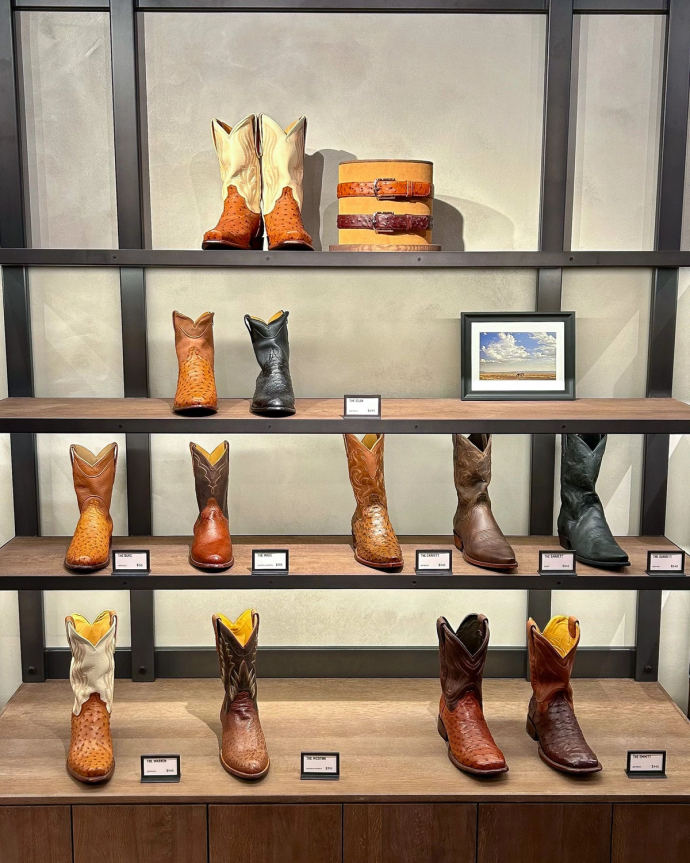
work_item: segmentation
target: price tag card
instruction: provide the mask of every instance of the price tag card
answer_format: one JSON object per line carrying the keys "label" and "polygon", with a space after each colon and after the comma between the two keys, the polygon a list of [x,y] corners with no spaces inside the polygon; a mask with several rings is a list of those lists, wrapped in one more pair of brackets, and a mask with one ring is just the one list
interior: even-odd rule
{"label": "price tag card", "polygon": [[660,575],[674,575],[681,576],[685,575],[684,571],[685,561],[685,552],[679,549],[670,551],[657,551],[649,550],[647,558],[647,574],[651,576]]}
{"label": "price tag card", "polygon": [[287,574],[289,571],[289,551],[286,549],[252,549],[252,574],[259,574],[268,573]]}
{"label": "price tag card", "polygon": [[181,777],[180,755],[141,755],[141,783],[179,782]]}
{"label": "price tag card", "polygon": [[344,395],[344,417],[358,417],[381,418],[381,395]]}
{"label": "price tag card", "polygon": [[301,752],[301,772],[300,779],[304,780],[313,779],[338,780],[340,777],[340,755],[338,752],[332,753],[311,753]]}
{"label": "price tag card", "polygon": [[150,573],[150,552],[147,550],[121,550],[119,551],[113,551],[112,564],[113,573],[121,574],[146,574]]}
{"label": "price tag card", "polygon": [[416,565],[415,569],[417,574],[436,573],[452,573],[452,550],[416,550]]}
{"label": "price tag card", "polygon": [[539,550],[539,564],[538,571],[540,575],[576,575],[576,566],[575,553],[572,551],[563,551]]}
{"label": "price tag card", "polygon": [[666,778],[665,768],[666,766],[666,750],[646,750],[636,751],[634,750],[627,753],[627,761],[626,774],[631,778],[639,777],[650,778]]}

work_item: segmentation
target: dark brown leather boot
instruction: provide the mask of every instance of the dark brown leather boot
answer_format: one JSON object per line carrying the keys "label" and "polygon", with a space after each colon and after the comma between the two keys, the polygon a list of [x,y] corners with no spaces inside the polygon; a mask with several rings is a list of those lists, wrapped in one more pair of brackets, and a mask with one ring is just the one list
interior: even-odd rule
{"label": "dark brown leather boot", "polygon": [[388,516],[383,467],[384,434],[368,434],[361,440],[355,435],[345,434],[344,439],[348,462],[349,474],[357,505],[352,520],[352,530],[356,560],[364,565],[376,568],[389,569],[402,567],[403,561],[400,546]]}
{"label": "dark brown leather boot", "polygon": [[517,566],[514,552],[502,533],[493,515],[488,490],[491,474],[491,435],[481,434],[472,434],[468,437],[454,433],[454,479],[459,502],[454,519],[454,538],[456,547],[461,550],[466,561],[477,566],[495,569],[511,569]]}
{"label": "dark brown leather boot", "polygon": [[195,321],[174,310],[173,321],[175,336],[175,345],[179,368],[177,386],[173,409],[176,413],[201,414],[217,412],[217,395],[214,372],[214,352],[213,323],[214,313],[206,312]]}
{"label": "dark brown leather boot", "polygon": [[213,623],[221,675],[225,690],[225,697],[221,711],[222,737],[220,760],[223,766],[229,773],[244,779],[259,779],[267,774],[269,767],[269,758],[259,718],[257,701],[256,661],[259,625],[259,614],[249,608],[234,623],[222,614],[213,614]]}
{"label": "dark brown leather boot", "polygon": [[539,743],[539,755],[544,762],[557,770],[574,774],[587,774],[600,771],[602,767],[596,756],[587,744],[574,713],[573,695],[570,680],[580,634],[579,622],[572,616],[568,618],[561,615],[552,618],[542,633],[531,617],[527,624],[527,636],[531,683],[534,693],[530,701],[526,726],[528,734]]}
{"label": "dark brown leather boot", "polygon": [[448,743],[448,758],[460,770],[479,775],[494,775],[508,770],[503,753],[496,745],[484,718],[482,706],[482,684],[483,672],[489,641],[489,630],[488,619],[483,615],[471,614],[464,619],[456,633],[443,616],[436,621],[439,644],[441,694],[438,722],[439,733]]}
{"label": "dark brown leather boot", "polygon": [[222,570],[231,567],[234,561],[228,518],[229,446],[227,441],[224,441],[210,454],[197,444],[190,442],[199,514],[194,527],[194,537],[190,553],[190,563],[199,568],[207,570]]}

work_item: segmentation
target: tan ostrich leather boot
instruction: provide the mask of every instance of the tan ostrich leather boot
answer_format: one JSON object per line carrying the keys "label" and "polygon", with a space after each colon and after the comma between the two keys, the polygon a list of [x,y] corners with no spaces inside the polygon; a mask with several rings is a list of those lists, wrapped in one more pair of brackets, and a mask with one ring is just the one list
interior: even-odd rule
{"label": "tan ostrich leather boot", "polygon": [[212,135],[219,162],[223,187],[222,192],[224,208],[216,228],[205,232],[202,249],[261,249],[263,245],[263,228],[261,214],[261,181],[259,157],[257,147],[257,123],[255,115],[250,114],[232,128],[216,118],[212,122]]}
{"label": "tan ostrich leather boot", "polygon": [[97,456],[81,445],[71,445],[70,450],[74,485],[80,512],[80,517],[65,558],[65,566],[76,571],[93,571],[108,565],[113,527],[110,511],[113,486],[115,477],[118,451],[117,443],[110,443]]}
{"label": "tan ostrich leather boot", "polygon": [[81,615],[75,613],[65,619],[67,635],[72,654],[70,678],[75,698],[71,721],[71,740],[66,769],[78,781],[91,784],[106,782],[112,775],[115,765],[110,727],[114,682],[114,656],[116,641],[117,616],[113,611],[103,611],[92,624]]}
{"label": "tan ostrich leather boot", "polygon": [[217,395],[214,372],[214,350],[213,327],[214,312],[205,312],[196,321],[174,310],[173,321],[175,336],[175,345],[179,368],[177,386],[173,410],[178,413],[203,414],[217,412]]}
{"label": "tan ostrich leather boot", "polygon": [[388,515],[384,478],[384,434],[368,434],[361,440],[355,435],[345,433],[344,438],[348,462],[349,474],[357,505],[352,520],[352,529],[356,558],[359,563],[376,568],[389,569],[403,567],[402,552]]}
{"label": "tan ostrich leather boot", "polygon": [[284,249],[313,250],[312,239],[304,227],[301,214],[303,199],[303,178],[306,131],[306,118],[302,117],[284,130],[274,120],[262,114],[259,118],[260,134],[262,188],[262,208],[270,250]]}
{"label": "tan ostrich leather boot", "polygon": [[489,620],[483,615],[470,614],[466,617],[455,633],[445,617],[438,618],[437,629],[439,643],[441,694],[438,723],[439,734],[448,742],[448,755],[451,762],[460,770],[479,775],[494,775],[508,770],[503,753],[496,745],[484,718],[482,696],[482,685],[483,673],[489,641]]}
{"label": "tan ostrich leather boot", "polygon": [[224,768],[233,775],[245,779],[260,779],[269,771],[269,758],[259,718],[257,699],[256,663],[259,625],[259,614],[249,608],[234,622],[221,614],[214,614],[212,619],[225,695],[221,711],[222,737],[220,760]]}
{"label": "tan ostrich leather boot", "polygon": [[223,441],[210,454],[197,444],[190,441],[191,452],[199,514],[194,527],[194,537],[190,552],[190,564],[205,570],[222,570],[231,567],[233,563],[233,552],[228,519],[229,449],[228,441]]}

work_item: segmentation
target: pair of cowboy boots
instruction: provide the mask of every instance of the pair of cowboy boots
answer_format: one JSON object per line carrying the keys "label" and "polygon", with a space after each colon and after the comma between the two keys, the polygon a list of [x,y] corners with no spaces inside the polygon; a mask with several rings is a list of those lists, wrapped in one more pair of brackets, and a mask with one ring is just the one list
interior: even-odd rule
{"label": "pair of cowboy boots", "polygon": [[[506,772],[508,768],[505,757],[494,741],[483,714],[482,685],[483,673],[489,642],[489,621],[484,615],[471,614],[464,619],[457,630],[453,630],[445,617],[438,618],[437,625],[439,644],[441,694],[438,721],[438,731],[448,744],[448,758],[458,769],[475,775],[491,776]],[[579,622],[573,617],[554,616],[542,633],[531,618],[527,624],[530,673],[533,694],[528,708],[527,731],[539,744],[539,754],[543,761],[555,769],[571,774],[584,775],[600,771],[601,764],[586,742],[575,715],[570,679],[580,636]]]}
{"label": "pair of cowboy boots", "polygon": [[[201,415],[217,412],[218,402],[214,371],[214,349],[213,326],[214,312],[205,312],[196,321],[174,310],[173,322],[179,371],[173,410],[180,414]],[[289,366],[288,311],[279,311],[267,321],[246,314],[244,319],[260,369],[250,409],[255,414],[271,416],[287,416],[295,413],[295,400]]]}
{"label": "pair of cowboy boots", "polygon": [[262,249],[264,222],[270,250],[313,250],[312,239],[302,223],[303,183],[306,130],[306,118],[302,117],[284,130],[273,120],[265,115],[250,114],[232,128],[218,119],[212,120],[212,135],[219,162],[222,182],[223,212],[215,228],[205,233],[202,249]]}

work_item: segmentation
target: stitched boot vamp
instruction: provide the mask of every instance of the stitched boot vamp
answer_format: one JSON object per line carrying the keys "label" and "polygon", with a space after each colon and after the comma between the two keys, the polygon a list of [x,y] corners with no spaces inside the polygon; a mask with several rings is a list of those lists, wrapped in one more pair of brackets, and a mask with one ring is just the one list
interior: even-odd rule
{"label": "stitched boot vamp", "polygon": [[546,756],[555,763],[571,769],[584,770],[593,770],[599,766],[598,759],[586,742],[572,707],[565,694],[561,692],[556,694],[544,710],[538,709],[534,697],[530,703],[529,716],[537,731],[541,747]]}
{"label": "stitched boot vamp", "polygon": [[594,495],[595,500],[580,510],[579,518],[572,521],[568,520],[565,516],[559,519],[559,533],[563,534],[568,538],[578,557],[589,561],[620,565],[624,566],[629,565],[629,559],[627,554],[618,544],[615,540],[606,521],[603,509],[598,497]]}
{"label": "stitched boot vamp", "polygon": [[280,350],[276,349],[270,352],[268,358],[262,365],[262,370],[257,378],[255,391],[251,406],[252,410],[268,408],[294,410],[295,404],[294,394],[288,362]]}
{"label": "stitched boot vamp", "polygon": [[114,759],[108,712],[106,706],[97,693],[93,693],[82,706],[78,716],[72,714],[71,723],[71,740],[67,763],[69,771],[75,778],[90,781],[105,781],[114,770]]}
{"label": "stitched boot vamp", "polygon": [[192,564],[201,568],[219,569],[228,568],[233,564],[233,552],[228,520],[224,515],[216,500],[212,497],[205,508],[199,515],[194,527],[194,537],[191,550],[190,559]]}
{"label": "stitched boot vamp", "polygon": [[227,712],[221,710],[222,735],[221,758],[224,765],[230,772],[252,778],[262,775],[269,768],[269,758],[264,736],[259,719],[258,711],[248,692],[240,691]]}
{"label": "stitched boot vamp", "polygon": [[223,212],[215,228],[205,233],[202,248],[206,249],[226,246],[232,248],[249,249],[253,241],[260,235],[262,222],[260,214],[250,210],[244,198],[238,191],[236,186],[230,185],[227,191]]}
{"label": "stitched boot vamp", "polygon": [[461,541],[464,553],[469,562],[475,562],[481,566],[508,568],[518,566],[513,549],[505,538],[493,515],[490,505],[484,502],[480,502],[466,510],[459,507],[454,524],[454,531]]}
{"label": "stitched boot vamp", "polygon": [[176,394],[173,409],[177,410],[192,409],[202,409],[217,410],[217,395],[213,365],[204,357],[196,347],[191,346],[186,357],[179,365],[179,370]]}
{"label": "stitched boot vamp", "polygon": [[97,569],[106,566],[109,560],[113,524],[105,503],[99,498],[94,497],[87,500],[82,511],[76,528],[65,558],[65,565],[70,568],[85,569]]}
{"label": "stitched boot vamp", "polygon": [[475,692],[469,690],[457,703],[452,712],[448,707],[442,695],[440,705],[440,715],[448,737],[449,746],[453,755],[463,766],[476,771],[498,771],[506,769],[506,762],[503,754],[496,744],[485,720],[482,708]]}
{"label": "stitched boot vamp", "polygon": [[264,215],[269,245],[269,249],[279,248],[283,245],[313,249],[312,238],[306,231],[303,224],[299,206],[290,187],[285,187],[272,212]]}
{"label": "stitched boot vamp", "polygon": [[361,512],[356,512],[352,522],[352,529],[355,542],[355,554],[362,562],[385,566],[392,568],[403,565],[402,552],[388,515],[386,506],[374,496],[371,503],[362,507]]}

